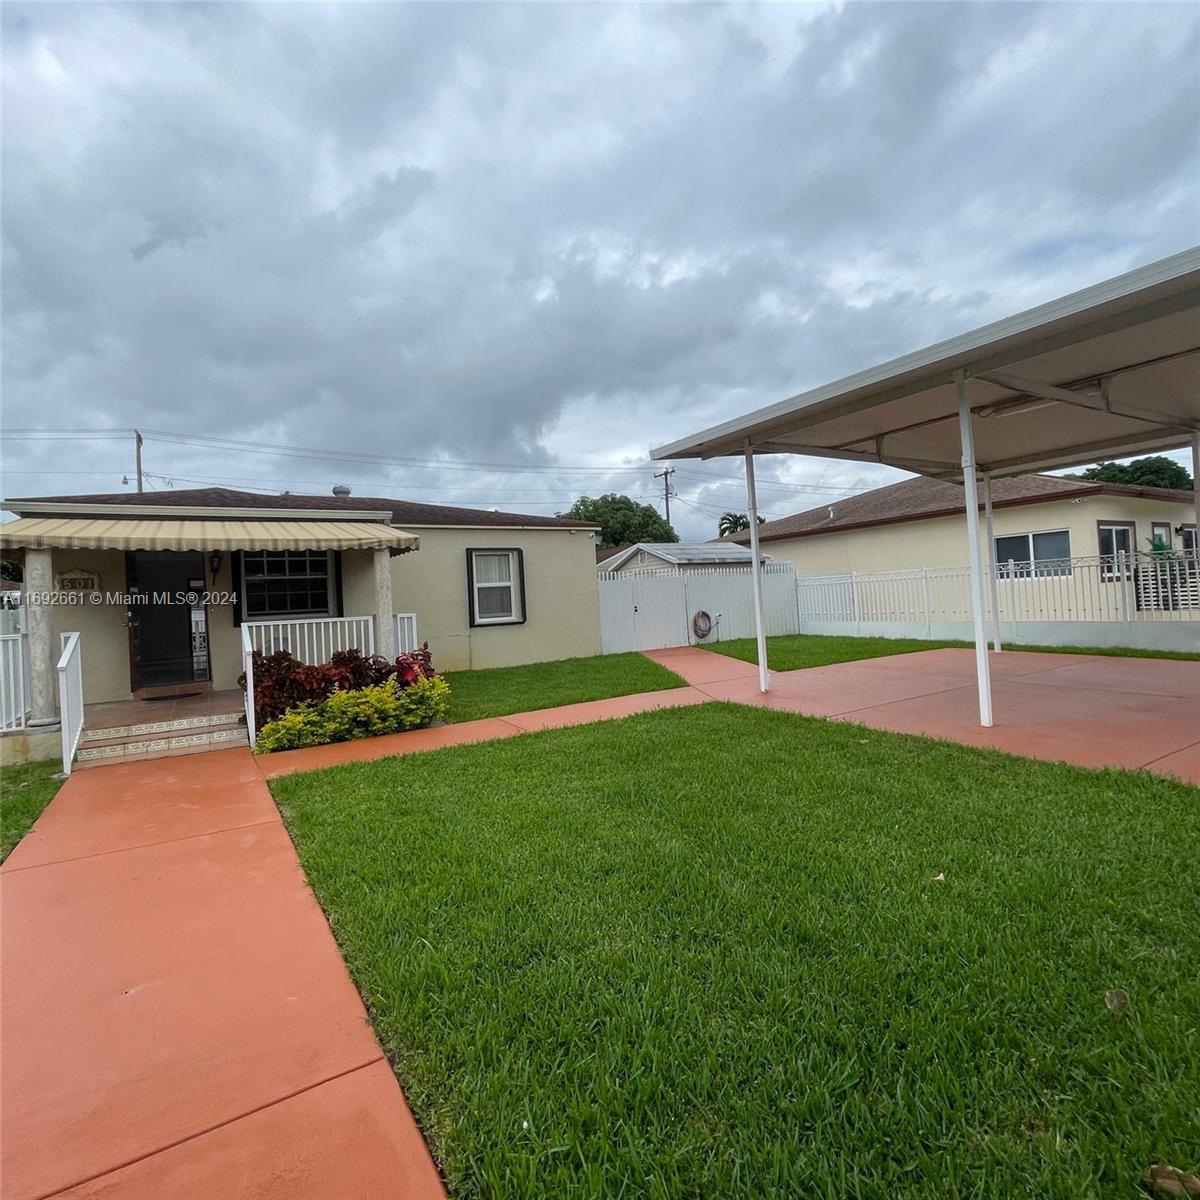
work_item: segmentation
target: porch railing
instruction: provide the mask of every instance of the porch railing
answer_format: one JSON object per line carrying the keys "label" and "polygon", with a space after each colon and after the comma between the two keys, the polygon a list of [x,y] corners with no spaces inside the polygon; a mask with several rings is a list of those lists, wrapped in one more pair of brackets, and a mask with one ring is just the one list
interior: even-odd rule
{"label": "porch railing", "polygon": [[373,616],[335,617],[292,620],[267,620],[243,622],[243,640],[249,637],[251,649],[266,655],[282,650],[291,653],[296,659],[311,665],[319,665],[329,661],[333,653],[344,650],[356,649],[365,654],[373,654],[375,649],[374,620]]}
{"label": "porch railing", "polygon": [[84,711],[80,640],[79,632],[61,633],[61,655],[57,665],[59,692],[62,745],[62,764],[64,774],[70,774],[84,723]]}
{"label": "porch railing", "polygon": [[244,624],[241,628],[241,644],[244,681],[244,707],[249,743],[253,748],[256,738],[256,728],[254,694],[253,654],[255,649],[248,626]]}
{"label": "porch railing", "polygon": [[396,645],[398,654],[404,654],[418,649],[416,618],[415,613],[396,613],[393,618],[395,630]]}
{"label": "porch railing", "polygon": [[9,731],[23,728],[30,711],[29,660],[26,644],[26,636],[22,631],[0,635],[0,730]]}

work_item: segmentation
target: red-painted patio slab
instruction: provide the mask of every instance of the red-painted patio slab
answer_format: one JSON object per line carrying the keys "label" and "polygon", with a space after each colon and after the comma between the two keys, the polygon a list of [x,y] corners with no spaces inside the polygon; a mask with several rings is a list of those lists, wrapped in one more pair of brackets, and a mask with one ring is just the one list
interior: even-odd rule
{"label": "red-painted patio slab", "polygon": [[[317,1174],[315,1190],[286,1186],[290,1161],[312,1143],[313,1106],[341,1112],[346,1088],[375,1110],[384,1136],[370,1137],[354,1122],[329,1131],[324,1151],[333,1158],[369,1158],[355,1167],[366,1178],[413,1179],[411,1190],[357,1194],[441,1196],[440,1182],[391,1073],[389,1090],[362,1069],[384,1061],[351,981],[278,816],[246,825],[244,817],[267,814],[274,806],[247,750],[192,756],[186,781],[175,776],[180,761],[103,767],[72,775],[39,822],[35,853],[16,852],[0,871],[3,996],[0,1138],[5,1200],[31,1200],[107,1176],[105,1195],[172,1195],[173,1172],[219,1181],[222,1166],[201,1161],[207,1155],[241,1159],[243,1195],[323,1199],[333,1194]],[[211,819],[175,802],[174,790],[198,800],[208,787],[215,813],[226,813],[234,827],[211,832]],[[310,1098],[253,1124],[245,1120],[302,1094]],[[122,808],[121,820],[96,819],[106,801]],[[160,841],[162,808],[175,837]],[[277,1158],[263,1151],[290,1141],[293,1148]],[[148,831],[146,844],[130,844],[139,828]],[[236,1153],[239,1124],[249,1141]],[[210,1196],[234,1194],[219,1186]]]}
{"label": "red-painted patio slab", "polygon": [[675,647],[664,649],[645,651],[645,656],[671,670],[692,685],[696,685],[741,678],[757,678],[757,665],[694,647]]}
{"label": "red-painted patio slab", "polygon": [[685,687],[579,703],[508,716],[505,720],[525,731],[567,727],[626,717],[635,714],[665,708],[681,707],[708,702],[712,698],[695,688]]}
{"label": "red-painted patio slab", "polygon": [[989,656],[993,679],[994,727],[984,730],[978,723],[973,650],[945,648],[773,674],[768,694],[759,693],[756,674],[707,681],[715,671],[707,659],[723,656],[694,647],[648,654],[658,661],[669,652],[672,669],[709,697],[815,716],[832,717],[890,731],[921,734],[1053,761],[1065,761],[1088,767],[1144,768],[1200,785],[1200,662],[1175,660],[1007,651]]}

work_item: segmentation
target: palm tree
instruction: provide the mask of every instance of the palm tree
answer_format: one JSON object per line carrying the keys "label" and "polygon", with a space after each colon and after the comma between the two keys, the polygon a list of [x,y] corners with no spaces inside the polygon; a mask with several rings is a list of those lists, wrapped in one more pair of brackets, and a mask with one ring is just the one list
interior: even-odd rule
{"label": "palm tree", "polygon": [[728,511],[720,517],[718,525],[718,536],[723,537],[749,529],[750,523],[747,514]]}

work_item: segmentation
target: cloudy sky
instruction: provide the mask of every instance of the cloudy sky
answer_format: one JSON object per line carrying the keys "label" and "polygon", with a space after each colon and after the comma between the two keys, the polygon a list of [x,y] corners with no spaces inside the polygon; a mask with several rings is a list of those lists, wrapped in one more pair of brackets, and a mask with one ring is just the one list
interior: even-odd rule
{"label": "cloudy sky", "polygon": [[[541,512],[559,511],[584,491],[655,495],[648,447],[1200,242],[1200,16],[1195,5],[853,4],[825,6],[323,5],[4,5],[3,298],[4,495],[116,490],[133,467],[131,428],[146,430],[145,465],[153,488],[211,483],[320,493],[343,481],[359,493]],[[899,476],[896,471],[782,458],[764,467],[763,511],[778,517]],[[679,464],[673,518],[684,537],[713,536],[718,512],[745,506],[734,463]]]}

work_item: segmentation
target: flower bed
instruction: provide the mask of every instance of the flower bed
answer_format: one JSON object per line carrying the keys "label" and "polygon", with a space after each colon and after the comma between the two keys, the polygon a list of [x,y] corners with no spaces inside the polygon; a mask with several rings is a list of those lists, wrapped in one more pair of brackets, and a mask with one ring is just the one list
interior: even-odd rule
{"label": "flower bed", "polygon": [[391,661],[376,655],[364,656],[355,650],[336,652],[329,663],[316,666],[301,663],[286,652],[253,656],[254,700],[258,733],[254,751],[261,753],[320,745],[424,727],[447,718],[449,686],[434,670],[427,644],[421,650],[404,654]]}

